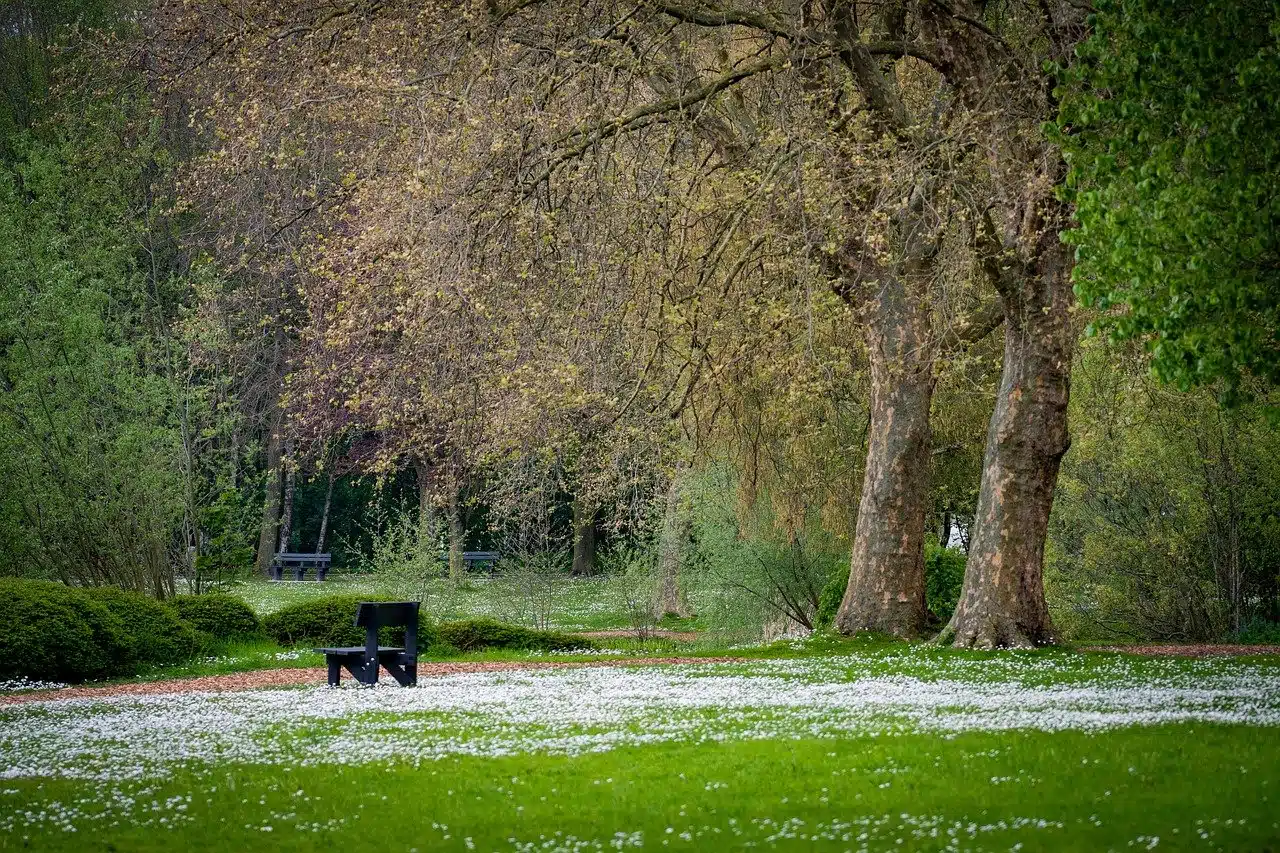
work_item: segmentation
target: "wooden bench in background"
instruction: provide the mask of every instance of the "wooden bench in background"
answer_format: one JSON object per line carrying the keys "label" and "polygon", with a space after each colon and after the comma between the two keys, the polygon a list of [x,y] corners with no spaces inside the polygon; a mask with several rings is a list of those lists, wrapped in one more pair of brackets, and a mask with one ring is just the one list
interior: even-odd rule
{"label": "wooden bench in background", "polygon": [[[343,667],[359,682],[367,686],[377,685],[380,666],[386,669],[402,687],[415,686],[417,682],[417,631],[420,602],[361,602],[358,606],[354,624],[367,630],[365,646],[320,648],[315,651],[325,654],[328,667],[328,682],[330,686],[339,686]],[[379,646],[378,634],[381,627],[405,628],[404,646]]]}
{"label": "wooden bench in background", "polygon": [[[500,553],[496,552],[464,552],[462,556],[467,570],[470,571],[474,569],[478,566],[482,566],[491,569],[493,565],[497,563],[501,557]],[[444,557],[447,564],[448,558],[447,553]]]}
{"label": "wooden bench in background", "polygon": [[304,581],[307,569],[315,568],[317,582],[324,581],[331,564],[331,553],[304,553],[282,552],[274,555],[271,566],[271,580],[280,581],[286,568],[292,570],[294,581]]}

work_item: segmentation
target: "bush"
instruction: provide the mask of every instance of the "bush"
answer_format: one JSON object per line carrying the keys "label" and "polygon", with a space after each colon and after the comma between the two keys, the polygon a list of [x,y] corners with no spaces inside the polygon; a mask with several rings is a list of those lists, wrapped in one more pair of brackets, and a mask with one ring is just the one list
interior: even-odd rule
{"label": "bush", "polygon": [[76,681],[113,675],[131,674],[135,668],[132,641],[121,621],[104,605],[80,589],[49,581],[0,578],[0,678],[24,677],[39,680]]}
{"label": "bush", "polygon": [[144,664],[165,664],[172,663],[192,657],[200,646],[200,640],[195,630],[179,618],[176,607],[143,594],[114,587],[85,588],[86,594],[107,608],[121,622],[136,662]]}
{"label": "bush", "polygon": [[831,627],[848,585],[850,569],[847,564],[842,568],[833,572],[820,594],[818,607],[816,613],[814,623],[815,631]]}
{"label": "bush", "polygon": [[963,583],[967,560],[966,554],[961,550],[953,548],[945,548],[930,542],[925,547],[926,606],[944,624],[950,621],[958,601]]}
{"label": "bush", "polygon": [[585,638],[563,633],[532,629],[488,619],[474,619],[441,623],[438,631],[440,641],[465,652],[491,648],[548,651],[594,648],[594,644]]}
{"label": "bush", "polygon": [[1259,617],[1251,621],[1240,633],[1236,639],[1238,643],[1254,645],[1280,645],[1280,622],[1267,620]]}
{"label": "bush", "polygon": [[260,633],[261,625],[257,616],[243,600],[223,593],[207,593],[193,596],[179,596],[173,600],[179,616],[196,630],[213,636],[216,640],[225,640]]}
{"label": "bush", "polygon": [[[377,600],[366,596],[352,595],[340,595],[299,602],[269,615],[263,619],[262,626],[265,633],[281,645],[309,644],[319,646],[349,646],[364,645],[365,630],[353,625],[359,602]],[[421,650],[438,642],[435,628],[425,613],[419,613],[418,645]],[[379,641],[384,644],[399,643],[401,639],[401,629],[383,628]]]}

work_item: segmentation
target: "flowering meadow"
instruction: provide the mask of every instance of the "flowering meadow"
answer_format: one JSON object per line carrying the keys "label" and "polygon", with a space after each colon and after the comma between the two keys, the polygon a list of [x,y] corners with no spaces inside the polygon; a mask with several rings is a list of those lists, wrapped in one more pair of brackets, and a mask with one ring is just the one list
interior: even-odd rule
{"label": "flowering meadow", "polygon": [[0,849],[152,849],[565,850],[762,848],[856,850],[1263,849],[1280,837],[1280,810],[1269,800],[1280,781],[1280,662],[1273,658],[1180,660],[1062,652],[980,655],[901,645],[814,656],[683,665],[475,673],[424,679],[416,689],[304,688],[56,700],[0,707]]}

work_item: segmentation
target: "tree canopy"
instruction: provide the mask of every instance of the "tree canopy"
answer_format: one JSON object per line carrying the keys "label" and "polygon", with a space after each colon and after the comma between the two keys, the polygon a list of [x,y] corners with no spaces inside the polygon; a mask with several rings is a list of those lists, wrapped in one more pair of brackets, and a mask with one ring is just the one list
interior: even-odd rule
{"label": "tree canopy", "polygon": [[1230,393],[1253,379],[1280,380],[1280,6],[1269,0],[1105,0],[1091,18],[1092,34],[1077,49],[1079,61],[1064,72],[1061,112],[1055,134],[1071,167],[1062,194],[1075,205],[1076,225],[1065,236],[1076,248],[1075,288],[1084,303],[1102,310],[1094,325],[1118,339],[1141,338],[1148,346],[1155,375],[1182,388],[1221,381]]}

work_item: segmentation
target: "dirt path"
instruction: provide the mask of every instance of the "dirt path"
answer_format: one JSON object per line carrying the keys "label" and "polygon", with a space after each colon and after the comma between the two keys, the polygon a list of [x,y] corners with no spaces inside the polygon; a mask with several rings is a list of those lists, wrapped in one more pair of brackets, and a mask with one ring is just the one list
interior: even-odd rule
{"label": "dirt path", "polygon": [[1270,645],[1193,644],[1156,644],[1152,645],[1098,646],[1083,647],[1080,651],[1091,652],[1116,652],[1128,654],[1148,656],[1183,656],[1194,657],[1280,654],[1280,646]]}
{"label": "dirt path", "polygon": [[[0,706],[55,700],[87,698],[103,698],[125,695],[151,695],[193,692],[222,692],[275,687],[325,684],[328,672],[323,668],[293,668],[289,669],[273,669],[182,679],[176,679],[94,686],[83,686],[6,695],[0,695]],[[466,673],[590,667],[714,663],[732,662],[740,659],[729,657],[657,657],[653,658],[627,658],[593,661],[486,661],[420,663],[418,667],[419,679]],[[344,682],[351,678],[344,673]]]}

